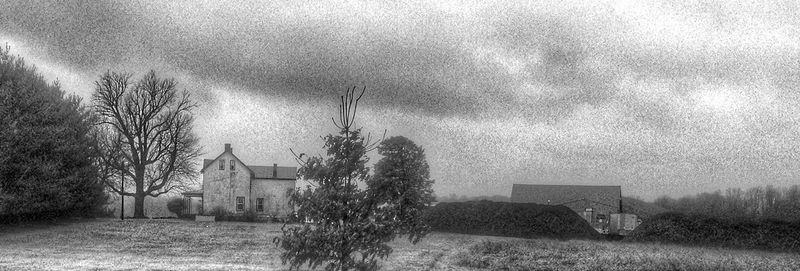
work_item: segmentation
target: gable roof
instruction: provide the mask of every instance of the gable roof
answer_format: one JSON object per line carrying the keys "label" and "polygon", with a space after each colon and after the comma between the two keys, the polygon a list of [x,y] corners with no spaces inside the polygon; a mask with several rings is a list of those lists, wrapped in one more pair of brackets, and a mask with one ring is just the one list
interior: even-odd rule
{"label": "gable roof", "polygon": [[527,184],[513,184],[511,198],[511,202],[559,205],[567,204],[579,201],[589,202],[589,201],[608,206],[618,206],[621,199],[621,186],[600,186],[578,185],[549,185]]}
{"label": "gable roof", "polygon": [[[290,180],[297,180],[297,167],[282,167],[278,166],[276,172],[273,172],[275,166],[262,166],[246,165],[237,157],[231,152],[231,155],[246,169],[251,172],[251,178],[260,179],[267,179]],[[224,151],[214,159],[203,159],[203,166],[201,172],[203,172],[228,151]],[[277,173],[275,177],[273,173]]]}
{"label": "gable roof", "polygon": [[[202,173],[217,160],[224,155],[224,154],[229,151],[225,151],[213,159],[204,159],[204,165],[200,172]],[[246,165],[235,155],[231,152],[231,156],[239,162],[239,164],[243,165],[245,169],[246,169],[251,172],[252,175],[253,171]]]}
{"label": "gable roof", "polygon": [[[253,171],[253,178],[260,179],[274,179],[293,180],[297,179],[297,167],[284,167],[278,166],[276,172],[273,172],[273,166],[254,166],[250,165],[252,166],[247,166]],[[278,173],[274,177],[273,173]]]}

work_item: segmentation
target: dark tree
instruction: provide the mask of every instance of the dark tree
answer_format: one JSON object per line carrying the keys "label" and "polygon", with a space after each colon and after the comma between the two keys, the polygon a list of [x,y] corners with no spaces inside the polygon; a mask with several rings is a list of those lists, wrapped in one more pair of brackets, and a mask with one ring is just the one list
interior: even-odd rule
{"label": "dark tree", "polygon": [[90,112],[82,106],[78,97],[73,95],[65,96],[58,83],[48,84],[35,68],[27,66],[21,58],[10,55],[8,48],[0,48],[0,217],[0,221],[30,217],[47,217],[69,215],[91,214],[104,204],[106,199],[103,186],[98,179],[94,153],[97,145],[92,136],[92,120]]}
{"label": "dark tree", "polygon": [[401,136],[396,136],[385,140],[377,147],[378,153],[384,157],[375,164],[375,173],[367,182],[369,196],[376,206],[383,209],[390,219],[394,220],[395,232],[399,234],[407,234],[410,241],[416,243],[429,232],[429,228],[422,220],[422,212],[435,200],[432,186],[434,181],[430,179],[429,166],[425,158],[424,150],[409,139]]}
{"label": "dark tree", "polygon": [[[129,82],[131,75],[123,73],[106,73],[95,84],[95,91],[93,95],[94,108],[99,118],[99,128],[106,132],[101,138],[101,152],[103,159],[103,179],[108,188],[117,194],[135,197],[134,217],[144,217],[143,207],[145,196],[155,197],[177,189],[184,189],[193,182],[197,174],[196,161],[201,153],[197,138],[192,131],[193,121],[192,110],[198,106],[191,101],[188,91],[178,91],[174,79],[159,79],[153,70],[135,84]],[[121,188],[123,173],[131,185],[126,185],[124,192]]]}
{"label": "dark tree", "polygon": [[[363,136],[361,129],[353,129],[358,102],[364,91],[356,98],[354,88],[347,91],[346,95],[342,96],[338,120],[333,121],[339,130],[338,134],[324,137],[326,153],[325,157],[320,156],[304,158],[304,153],[297,156],[301,166],[298,176],[312,184],[303,190],[297,189],[290,194],[290,202],[296,209],[296,215],[302,221],[312,221],[302,225],[284,225],[283,236],[275,238],[276,244],[284,250],[281,257],[284,264],[289,263],[293,269],[306,264],[311,268],[325,264],[325,270],[348,270],[353,269],[368,270],[377,269],[377,259],[386,257],[393,251],[386,243],[394,239],[397,234],[403,232],[415,235],[414,242],[424,233],[410,232],[423,229],[408,226],[418,224],[412,220],[399,220],[412,217],[418,202],[410,202],[402,207],[392,205],[397,202],[406,202],[415,198],[396,197],[392,194],[381,194],[359,188],[359,183],[366,183],[370,179],[367,154],[376,144],[370,144],[370,136]],[[404,191],[404,187],[386,183],[387,178],[373,183],[399,189],[400,195],[411,195],[418,192]],[[410,215],[403,217],[395,215],[404,212]]]}

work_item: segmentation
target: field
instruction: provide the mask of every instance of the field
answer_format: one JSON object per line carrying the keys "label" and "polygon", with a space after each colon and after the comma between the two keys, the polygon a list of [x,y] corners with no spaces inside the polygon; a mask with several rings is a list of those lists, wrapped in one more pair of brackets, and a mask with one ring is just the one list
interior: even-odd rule
{"label": "field", "polygon": [[[76,270],[97,269],[218,270],[283,270],[289,268],[282,265],[278,257],[280,252],[272,243],[272,239],[280,234],[280,224],[242,223],[232,222],[200,223],[178,220],[127,220],[99,219],[57,223],[48,225],[0,226],[0,270]],[[656,270],[791,270],[800,265],[800,255],[795,254],[651,244],[642,244],[619,242],[539,239],[535,240],[442,233],[433,233],[415,246],[403,239],[392,242],[395,253],[380,264],[383,270]]]}

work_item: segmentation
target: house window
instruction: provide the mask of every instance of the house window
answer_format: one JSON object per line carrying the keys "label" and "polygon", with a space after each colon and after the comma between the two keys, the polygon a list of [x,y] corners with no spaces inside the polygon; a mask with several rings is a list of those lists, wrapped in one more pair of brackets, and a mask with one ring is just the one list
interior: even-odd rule
{"label": "house window", "polygon": [[230,170],[235,170],[235,160],[230,160]]}
{"label": "house window", "polygon": [[257,198],[256,205],[256,211],[259,212],[263,212],[264,210],[264,198]]}
{"label": "house window", "polygon": [[243,197],[237,197],[236,200],[236,210],[237,212],[241,212],[244,211],[244,206],[245,198]]}
{"label": "house window", "polygon": [[219,170],[224,170],[225,166],[225,160],[219,160]]}

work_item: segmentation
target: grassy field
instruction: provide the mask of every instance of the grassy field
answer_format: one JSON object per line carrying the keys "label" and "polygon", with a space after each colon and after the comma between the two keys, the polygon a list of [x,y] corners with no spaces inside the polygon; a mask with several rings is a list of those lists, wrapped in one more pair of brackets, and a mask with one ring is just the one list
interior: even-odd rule
{"label": "grassy field", "polygon": [[[241,223],[231,222],[204,223],[176,220],[130,220],[122,221],[109,219],[80,221],[47,225],[0,226],[0,270],[86,270],[97,269],[216,270],[285,270],[278,257],[279,251],[272,243],[272,239],[280,234],[280,224]],[[434,233],[416,245],[412,245],[404,239],[394,241],[392,245],[395,251],[390,258],[381,263],[384,270],[637,270],[795,270],[800,266],[800,255],[793,254],[666,245],[572,240],[564,241],[542,239],[534,240],[441,233]]]}

